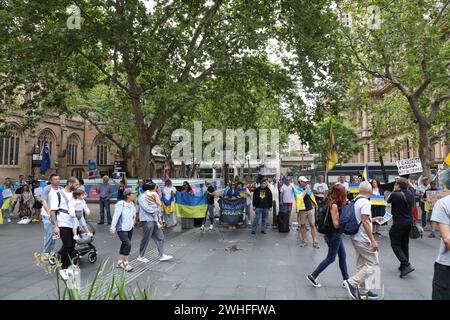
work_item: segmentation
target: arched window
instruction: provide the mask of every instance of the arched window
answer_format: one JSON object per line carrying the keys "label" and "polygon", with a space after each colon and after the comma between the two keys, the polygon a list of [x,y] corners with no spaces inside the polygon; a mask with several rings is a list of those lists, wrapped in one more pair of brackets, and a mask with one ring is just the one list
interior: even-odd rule
{"label": "arched window", "polygon": [[70,165],[75,165],[79,163],[79,155],[81,154],[80,149],[81,144],[80,139],[76,134],[73,134],[69,136],[67,146],[67,163]]}
{"label": "arched window", "polygon": [[15,166],[19,165],[20,136],[17,129],[13,127],[5,133],[0,133],[0,166],[9,166],[13,165]]}
{"label": "arched window", "polygon": [[106,142],[104,138],[99,137],[99,138],[96,139],[96,144],[95,142],[96,149],[97,161],[97,165],[107,165],[108,163],[107,155],[108,151],[108,146],[107,148]]}
{"label": "arched window", "polygon": [[53,144],[55,143],[56,139],[56,138],[53,132],[49,129],[44,129],[40,134],[39,136],[37,145],[38,145],[40,151],[42,151],[43,146],[45,141],[49,142],[48,143],[48,147],[50,152],[50,155],[53,155]]}

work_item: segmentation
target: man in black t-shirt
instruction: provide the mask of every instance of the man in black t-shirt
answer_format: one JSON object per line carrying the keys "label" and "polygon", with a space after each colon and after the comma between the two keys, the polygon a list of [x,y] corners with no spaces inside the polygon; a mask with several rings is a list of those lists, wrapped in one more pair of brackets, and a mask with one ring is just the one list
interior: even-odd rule
{"label": "man in black t-shirt", "polygon": [[205,181],[205,184],[207,188],[208,198],[208,208],[202,223],[201,230],[204,230],[207,216],[208,214],[210,221],[210,225],[209,229],[213,231],[213,227],[215,215],[215,198],[216,194],[215,189],[211,184],[209,181]]}
{"label": "man in black t-shirt", "polygon": [[387,202],[392,204],[391,213],[393,217],[393,224],[389,232],[391,242],[391,246],[396,256],[400,262],[399,270],[401,271],[400,277],[403,278],[408,274],[415,270],[411,265],[409,261],[409,235],[411,230],[411,226],[413,222],[413,217],[412,212],[414,200],[414,194],[408,191],[408,181],[404,178],[399,178],[396,182],[393,192],[388,197]]}

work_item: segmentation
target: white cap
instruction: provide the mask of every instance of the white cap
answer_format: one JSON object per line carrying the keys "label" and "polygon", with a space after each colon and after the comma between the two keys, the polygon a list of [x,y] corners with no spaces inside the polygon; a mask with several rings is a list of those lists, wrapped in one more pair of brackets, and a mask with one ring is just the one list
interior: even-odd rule
{"label": "white cap", "polygon": [[309,180],[304,176],[300,176],[298,179],[299,182],[309,182]]}

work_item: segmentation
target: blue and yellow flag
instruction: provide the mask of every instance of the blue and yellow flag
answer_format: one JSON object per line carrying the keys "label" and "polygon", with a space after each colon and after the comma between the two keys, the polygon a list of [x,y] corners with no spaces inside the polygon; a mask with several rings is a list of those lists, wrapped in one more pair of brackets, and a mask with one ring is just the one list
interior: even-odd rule
{"label": "blue and yellow flag", "polygon": [[368,164],[366,163],[363,173],[363,181],[368,181],[369,183],[369,175]]}
{"label": "blue and yellow flag", "polygon": [[371,205],[385,205],[384,195],[371,195],[370,197],[370,201]]}
{"label": "blue and yellow flag", "polygon": [[163,212],[166,214],[170,214],[174,212],[175,212],[176,208],[175,199],[173,195],[172,194],[168,200],[165,195],[166,194],[163,194],[161,199]]}
{"label": "blue and yellow flag", "polygon": [[205,217],[206,212],[208,204],[207,199],[208,194],[206,193],[200,196],[195,196],[186,192],[178,192],[177,190],[176,197],[176,212],[178,217],[185,218],[201,218]]}
{"label": "blue and yellow flag", "polygon": [[349,183],[348,192],[354,194],[358,194],[359,192],[359,183]]}
{"label": "blue and yellow flag", "polygon": [[[294,189],[294,193],[296,202],[296,210],[305,210],[304,197],[303,195],[304,189],[297,185]],[[312,189],[308,189],[310,190],[305,194],[309,195],[312,202],[314,206],[317,206],[317,202],[313,192]]]}

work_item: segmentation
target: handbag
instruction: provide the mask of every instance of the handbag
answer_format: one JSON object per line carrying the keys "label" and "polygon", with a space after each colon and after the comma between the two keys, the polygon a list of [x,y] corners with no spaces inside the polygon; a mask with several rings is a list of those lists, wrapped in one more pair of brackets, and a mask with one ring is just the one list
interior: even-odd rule
{"label": "handbag", "polygon": [[331,232],[333,230],[332,225],[330,209],[331,208],[327,205],[326,209],[322,208],[324,207],[319,208],[317,216],[317,224],[316,222],[318,232],[322,234],[327,234]]}
{"label": "handbag", "polygon": [[409,235],[411,239],[414,239],[423,238],[423,230],[422,230],[418,227],[416,223],[413,223],[411,227],[410,233]]}

